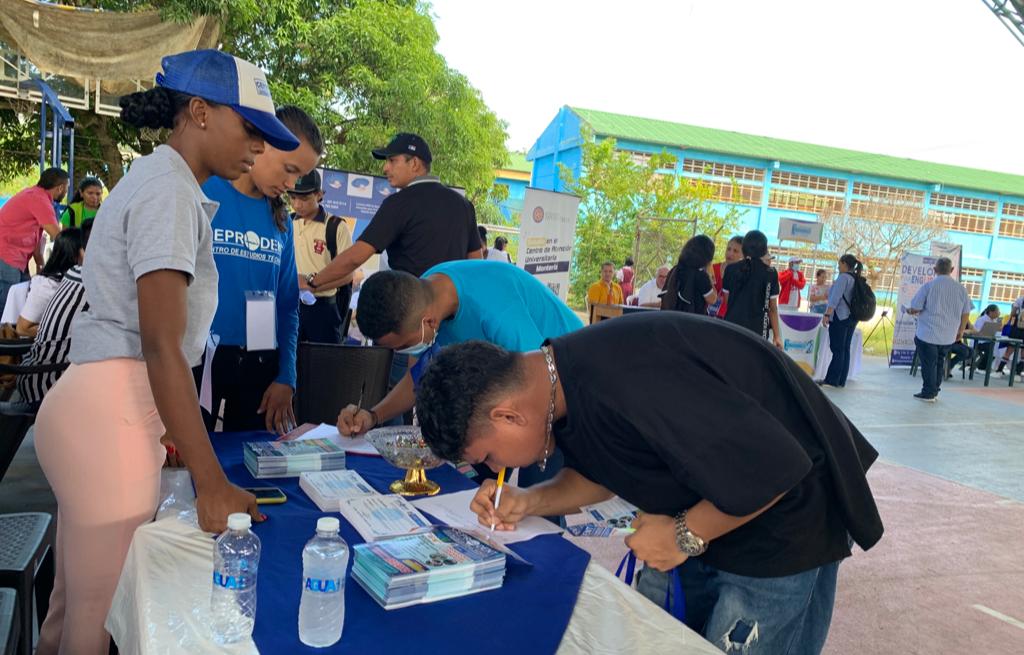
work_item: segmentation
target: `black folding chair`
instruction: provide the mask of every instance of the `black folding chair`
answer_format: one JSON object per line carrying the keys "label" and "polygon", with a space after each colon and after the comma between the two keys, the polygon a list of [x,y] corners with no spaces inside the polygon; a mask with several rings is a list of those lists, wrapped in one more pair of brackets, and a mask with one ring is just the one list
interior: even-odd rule
{"label": "black folding chair", "polygon": [[336,423],[339,413],[346,405],[358,403],[362,391],[362,408],[370,408],[387,394],[393,352],[388,348],[311,343],[299,343],[297,356],[296,418],[299,423]]}
{"label": "black folding chair", "polygon": [[[35,409],[11,409],[5,404],[0,406],[0,482],[3,479],[27,433],[35,422]],[[0,364],[0,375],[7,375],[42,374],[63,371],[70,365],[66,362],[58,364],[34,365],[16,365]],[[1,347],[0,352],[4,352]]]}

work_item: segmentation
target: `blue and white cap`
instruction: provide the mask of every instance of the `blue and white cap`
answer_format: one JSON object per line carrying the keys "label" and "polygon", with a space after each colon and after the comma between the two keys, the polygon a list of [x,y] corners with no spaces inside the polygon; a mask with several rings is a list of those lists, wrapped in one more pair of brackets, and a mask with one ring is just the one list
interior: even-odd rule
{"label": "blue and white cap", "polygon": [[264,72],[252,63],[217,50],[204,49],[184,52],[167,56],[162,59],[163,72],[156,75],[156,83],[163,87],[229,106],[254,126],[263,136],[266,142],[275,148],[286,151],[296,150],[300,142],[275,115],[275,108]]}

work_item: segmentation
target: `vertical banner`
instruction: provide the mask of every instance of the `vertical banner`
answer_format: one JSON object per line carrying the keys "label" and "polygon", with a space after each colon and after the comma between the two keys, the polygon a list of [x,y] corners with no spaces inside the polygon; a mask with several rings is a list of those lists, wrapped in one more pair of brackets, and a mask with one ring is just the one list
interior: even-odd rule
{"label": "vertical banner", "polygon": [[822,318],[820,314],[801,312],[779,311],[781,337],[784,352],[791,358],[809,375],[814,376],[820,329]]}
{"label": "vertical banner", "polygon": [[542,281],[562,300],[566,301],[569,284],[569,271],[574,242],[579,196],[527,187],[520,222],[518,266]]}
{"label": "vertical banner", "polygon": [[322,204],[327,213],[353,220],[352,233],[353,242],[357,239],[375,214],[386,197],[398,191],[389,185],[386,178],[324,168],[321,171],[324,196]]}
{"label": "vertical banner", "polygon": [[900,281],[890,366],[911,366],[916,347],[914,341],[916,329],[916,319],[904,311],[909,306],[914,296],[923,285],[935,277],[934,268],[937,257],[904,253],[900,260]]}
{"label": "vertical banner", "polygon": [[954,265],[954,269],[952,277],[958,281],[961,281],[962,256],[962,246],[958,244],[943,242],[932,241],[930,244],[930,255],[935,258],[946,257],[950,259]]}

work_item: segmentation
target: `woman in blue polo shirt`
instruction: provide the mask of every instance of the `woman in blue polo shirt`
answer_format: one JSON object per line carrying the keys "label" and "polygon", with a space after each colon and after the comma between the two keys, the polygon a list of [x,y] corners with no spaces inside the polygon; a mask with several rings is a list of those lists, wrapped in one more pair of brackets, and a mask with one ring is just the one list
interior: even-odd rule
{"label": "woman in blue polo shirt", "polygon": [[[286,153],[267,144],[266,151],[257,157],[250,171],[232,182],[213,176],[203,186],[204,194],[221,204],[213,221],[213,252],[219,274],[217,311],[211,328],[217,347],[211,366],[212,415],[206,413],[207,427],[212,429],[223,402],[223,431],[265,430],[284,434],[294,425],[292,401],[296,380],[296,353],[298,326],[298,283],[292,227],[282,196],[293,187],[297,179],[317,166],[324,144],[319,129],[304,111],[291,105],[277,109],[277,117],[300,139],[300,148]],[[247,348],[247,292],[268,292],[274,296],[277,350],[251,350]]]}

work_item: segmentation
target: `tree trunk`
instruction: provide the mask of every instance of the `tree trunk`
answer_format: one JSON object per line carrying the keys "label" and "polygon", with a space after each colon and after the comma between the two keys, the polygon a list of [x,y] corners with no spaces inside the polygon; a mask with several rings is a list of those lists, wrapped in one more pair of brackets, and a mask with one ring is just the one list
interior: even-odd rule
{"label": "tree trunk", "polygon": [[124,161],[116,140],[111,133],[113,118],[106,116],[96,116],[94,131],[99,145],[101,156],[108,170],[108,180],[106,181],[108,189],[113,187],[124,176]]}

